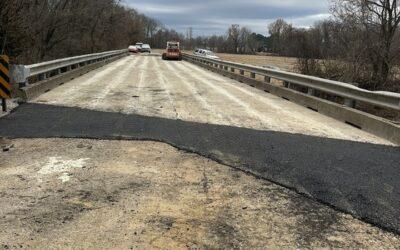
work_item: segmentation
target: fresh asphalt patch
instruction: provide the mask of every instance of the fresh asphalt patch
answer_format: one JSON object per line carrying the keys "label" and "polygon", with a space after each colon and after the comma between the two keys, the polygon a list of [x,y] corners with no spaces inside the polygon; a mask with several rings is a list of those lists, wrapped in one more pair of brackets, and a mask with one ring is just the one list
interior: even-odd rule
{"label": "fresh asphalt patch", "polygon": [[380,227],[400,234],[400,147],[387,146],[294,134],[198,123],[152,117],[95,111],[83,109],[37,104],[24,104],[7,116],[0,119],[0,136],[11,138],[74,138],[144,140],[161,141],[186,151],[195,153],[251,173],[257,176],[285,186]]}

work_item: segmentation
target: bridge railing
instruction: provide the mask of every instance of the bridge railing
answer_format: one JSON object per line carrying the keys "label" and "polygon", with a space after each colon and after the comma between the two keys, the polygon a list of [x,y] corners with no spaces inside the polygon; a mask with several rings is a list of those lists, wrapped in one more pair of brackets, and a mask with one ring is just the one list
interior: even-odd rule
{"label": "bridge railing", "polygon": [[31,65],[12,65],[10,70],[11,80],[14,87],[14,96],[19,96],[26,100],[29,100],[76,77],[102,66],[108,62],[118,59],[128,53],[128,50],[125,49],[119,50],[83,55],[73,57],[54,60]]}
{"label": "bridge railing", "polygon": [[354,108],[356,100],[365,103],[376,106],[393,109],[399,111],[400,109],[400,94],[391,92],[377,91],[369,91],[358,87],[351,84],[335,81],[289,72],[273,69],[226,61],[187,54],[184,54],[184,59],[213,67],[224,71],[231,72],[239,71],[239,75],[245,75],[245,71],[250,73],[250,78],[256,78],[256,75],[264,76],[267,83],[271,83],[271,79],[276,79],[284,82],[284,86],[288,87],[293,84],[308,88],[308,94],[313,95],[315,90],[336,96],[342,97],[346,106]]}
{"label": "bridge railing", "polygon": [[73,70],[77,68],[85,66],[94,63],[106,60],[123,54],[127,52],[127,50],[118,50],[99,53],[90,54],[77,56],[73,57],[54,60],[31,65],[17,65],[13,66],[11,71],[12,83],[17,84],[25,85],[28,83],[28,79],[33,77],[37,77],[37,81],[41,81],[53,76]]}

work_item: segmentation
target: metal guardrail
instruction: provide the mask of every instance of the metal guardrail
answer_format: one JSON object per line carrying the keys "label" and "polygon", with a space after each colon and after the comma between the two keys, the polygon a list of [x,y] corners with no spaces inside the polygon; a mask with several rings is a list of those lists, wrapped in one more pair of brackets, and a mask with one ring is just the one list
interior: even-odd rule
{"label": "metal guardrail", "polygon": [[122,50],[118,50],[99,53],[90,54],[61,59],[30,65],[13,65],[11,69],[11,79],[14,84],[19,84],[20,88],[24,86],[28,83],[28,78],[37,77],[39,81],[45,80],[51,74],[55,75],[67,72],[76,68],[82,66],[101,61],[121,55],[127,52],[126,48]]}
{"label": "metal guardrail", "polygon": [[187,60],[200,63],[224,70],[234,72],[238,69],[241,75],[244,75],[244,72],[249,72],[251,78],[255,78],[258,75],[265,76],[265,81],[269,83],[271,79],[275,79],[283,81],[286,88],[291,84],[295,84],[308,88],[308,94],[313,95],[314,91],[315,90],[341,97],[345,99],[345,105],[354,108],[356,100],[373,105],[396,110],[400,110],[400,94],[391,92],[377,91],[369,91],[347,83],[329,80],[311,76],[277,70],[238,63],[202,57],[184,53],[183,56]]}

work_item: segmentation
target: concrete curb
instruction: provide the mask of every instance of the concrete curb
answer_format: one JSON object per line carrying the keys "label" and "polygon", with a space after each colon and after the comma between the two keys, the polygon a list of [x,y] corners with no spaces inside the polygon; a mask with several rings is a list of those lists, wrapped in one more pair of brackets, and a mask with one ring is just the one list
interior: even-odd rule
{"label": "concrete curb", "polygon": [[287,88],[274,85],[231,72],[218,68],[217,68],[184,58],[184,60],[230,78],[247,84],[253,87],[283,98],[287,100],[303,106],[320,113],[336,119],[363,130],[392,142],[400,146],[400,126],[395,124],[388,120],[357,110],[303,93]]}

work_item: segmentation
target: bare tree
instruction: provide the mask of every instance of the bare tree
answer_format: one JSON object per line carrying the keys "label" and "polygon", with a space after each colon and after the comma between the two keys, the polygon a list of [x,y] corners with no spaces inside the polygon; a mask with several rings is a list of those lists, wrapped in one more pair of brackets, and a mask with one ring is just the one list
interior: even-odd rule
{"label": "bare tree", "polygon": [[0,54],[10,54],[11,50],[23,49],[22,46],[22,42],[24,41],[24,37],[22,34],[24,29],[23,22],[24,17],[20,17],[23,7],[23,0],[10,0],[8,1],[0,1]]}
{"label": "bare tree", "polygon": [[231,49],[232,53],[238,53],[240,30],[240,26],[237,24],[232,24],[230,28],[228,30],[228,41],[230,44]]}
{"label": "bare tree", "polygon": [[284,39],[284,33],[289,29],[291,29],[291,25],[286,22],[282,19],[279,19],[269,25],[268,27],[268,31],[272,40],[272,51],[276,53],[282,53],[283,49],[282,43]]}
{"label": "bare tree", "polygon": [[400,7],[397,0],[336,0],[332,11],[339,20],[356,26],[364,31],[363,37],[368,41],[365,54],[369,57],[367,59],[371,61],[373,74],[372,79],[374,84],[373,88],[380,88],[388,81],[390,73],[393,67],[393,62],[399,54],[398,48],[393,46],[395,42],[394,39],[398,30],[400,22]]}
{"label": "bare tree", "polygon": [[239,34],[238,47],[239,47],[238,49],[239,53],[245,53],[249,51],[249,40],[252,33],[252,31],[247,27],[242,27],[240,30]]}

